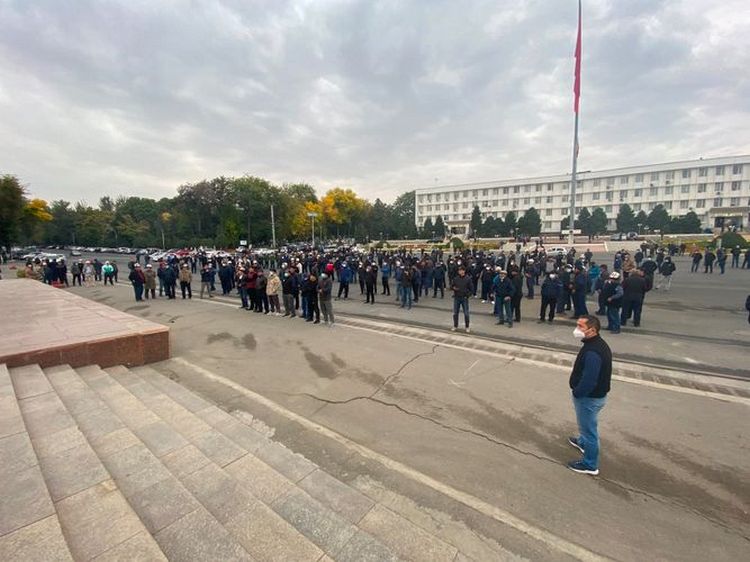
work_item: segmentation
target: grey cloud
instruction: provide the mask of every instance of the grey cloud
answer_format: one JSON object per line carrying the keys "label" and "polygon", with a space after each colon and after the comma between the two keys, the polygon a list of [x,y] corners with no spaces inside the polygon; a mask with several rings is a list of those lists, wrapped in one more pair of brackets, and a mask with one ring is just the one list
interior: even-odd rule
{"label": "grey cloud", "polygon": [[[18,173],[40,197],[96,200],[103,194],[173,195],[179,183],[220,175],[256,174],[277,181],[310,181],[321,191],[336,185],[353,188],[366,197],[390,200],[403,191],[421,185],[565,172],[569,168],[572,139],[572,57],[576,23],[575,2],[533,0],[505,3],[486,1],[377,2],[364,0],[252,2],[240,1],[111,2],[0,0],[4,32],[0,39],[0,145],[2,172]],[[742,1],[584,1],[584,51],[580,165],[585,169],[749,151],[748,64],[750,41],[744,31],[750,23]]]}

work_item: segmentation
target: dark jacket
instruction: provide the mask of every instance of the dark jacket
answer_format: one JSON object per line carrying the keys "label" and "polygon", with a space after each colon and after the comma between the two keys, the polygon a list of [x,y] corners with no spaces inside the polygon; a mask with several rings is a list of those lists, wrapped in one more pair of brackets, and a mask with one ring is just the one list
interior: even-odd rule
{"label": "dark jacket", "polygon": [[623,292],[623,300],[631,302],[638,302],[643,301],[647,288],[647,282],[645,278],[638,275],[631,275],[622,282]]}
{"label": "dark jacket", "polygon": [[509,277],[501,278],[500,275],[496,275],[493,281],[493,288],[496,298],[503,299],[507,297],[513,297],[515,290],[513,283]]}
{"label": "dark jacket", "polygon": [[587,397],[600,398],[606,396],[610,389],[612,369],[612,354],[610,348],[600,336],[596,336],[583,341],[583,345],[576,358],[569,381],[569,385],[573,392],[574,397],[579,398]]}
{"label": "dark jacket", "polygon": [[552,279],[548,277],[543,281],[541,288],[541,293],[542,297],[550,299],[558,299],[560,294],[562,290],[562,283],[558,278]]}
{"label": "dark jacket", "polygon": [[467,274],[462,277],[459,275],[453,278],[451,288],[453,290],[455,298],[463,298],[472,295],[474,291],[474,285],[473,280],[470,275]]}

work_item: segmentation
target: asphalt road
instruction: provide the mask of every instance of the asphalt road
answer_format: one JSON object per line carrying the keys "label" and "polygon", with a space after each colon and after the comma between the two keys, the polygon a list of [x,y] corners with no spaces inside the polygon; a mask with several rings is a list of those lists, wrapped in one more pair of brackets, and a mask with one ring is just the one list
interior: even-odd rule
{"label": "asphalt road", "polygon": [[[564,439],[576,429],[567,383],[568,369],[554,363],[555,356],[575,347],[571,323],[549,326],[530,322],[538,301],[524,307],[524,320],[510,331],[477,314],[474,321],[477,331],[524,338],[549,352],[550,363],[540,354],[533,360],[501,351],[478,351],[470,348],[476,338],[444,331],[451,324],[446,302],[428,300],[407,314],[388,300],[372,306],[357,302],[334,302],[335,311],[360,323],[330,328],[238,310],[234,298],[136,303],[127,285],[112,288],[70,289],[87,297],[171,327],[172,354],[266,398],[311,422],[310,427],[301,426],[235,392],[220,393],[190,371],[167,372],[228,408],[247,409],[276,429],[277,438],[332,470],[359,482],[386,481],[427,513],[437,504],[442,512],[512,552],[529,559],[567,559],[555,541],[570,541],[596,556],[625,560],[734,560],[746,558],[750,544],[750,453],[748,443],[748,383],[736,381],[731,395],[625,378],[616,380],[601,419],[602,459],[599,478],[569,472],[563,464],[577,455]],[[642,332],[608,337],[617,357],[630,353],[653,361],[666,358],[698,361],[702,367],[723,366],[741,375],[747,364],[748,324],[737,302],[747,291],[750,272],[730,271],[722,278],[688,274],[680,260],[671,294],[649,294]],[[361,461],[356,451],[331,445],[311,425],[317,424],[410,470],[397,473],[378,464]],[[419,321],[438,340],[389,332],[384,325],[404,326]],[[476,505],[500,510],[491,517]],[[688,369],[672,375],[691,377]]]}

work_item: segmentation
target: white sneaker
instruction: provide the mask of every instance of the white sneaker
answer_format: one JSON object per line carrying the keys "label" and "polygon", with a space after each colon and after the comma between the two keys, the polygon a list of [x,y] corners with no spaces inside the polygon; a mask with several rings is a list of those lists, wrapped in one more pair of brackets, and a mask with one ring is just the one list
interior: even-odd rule
{"label": "white sneaker", "polygon": [[452,327],[451,330],[453,332],[457,331],[457,328],[456,327]]}
{"label": "white sneaker", "polygon": [[470,328],[468,327],[465,328],[465,333],[470,333]]}
{"label": "white sneaker", "polygon": [[485,303],[487,303],[487,301],[485,300],[480,301],[484,304]]}

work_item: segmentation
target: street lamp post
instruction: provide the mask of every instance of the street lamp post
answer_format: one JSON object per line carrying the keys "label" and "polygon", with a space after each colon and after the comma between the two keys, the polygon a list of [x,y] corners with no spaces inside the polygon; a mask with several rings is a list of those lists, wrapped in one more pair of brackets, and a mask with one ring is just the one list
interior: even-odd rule
{"label": "street lamp post", "polygon": [[315,212],[309,212],[308,211],[307,216],[311,217],[311,221],[312,243],[312,247],[314,251],[315,245],[315,226],[314,224],[315,218],[319,214]]}
{"label": "street lamp post", "polygon": [[271,212],[271,216],[272,236],[272,248],[276,248],[275,222],[274,211],[274,206],[272,203],[270,207]]}

